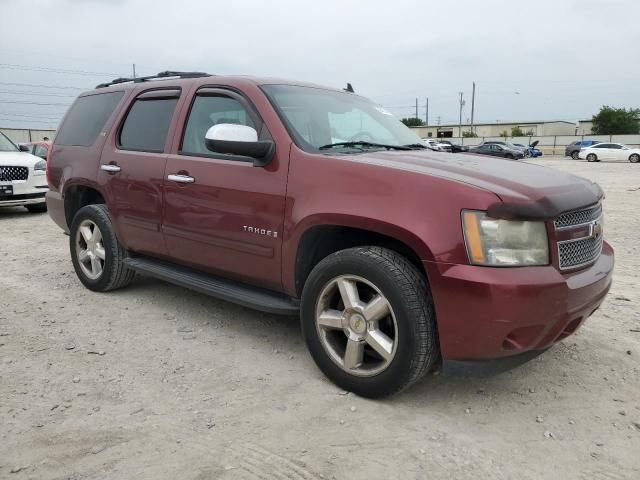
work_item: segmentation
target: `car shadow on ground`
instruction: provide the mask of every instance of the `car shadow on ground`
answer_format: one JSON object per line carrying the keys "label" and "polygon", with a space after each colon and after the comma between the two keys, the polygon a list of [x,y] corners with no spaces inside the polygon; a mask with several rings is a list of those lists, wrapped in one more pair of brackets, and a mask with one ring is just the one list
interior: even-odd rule
{"label": "car shadow on ground", "polygon": [[7,220],[11,220],[17,218],[21,218],[27,216],[31,216],[36,217],[40,216],[47,215],[47,212],[42,212],[34,213],[30,212],[24,207],[17,206],[19,207],[0,207],[0,221]]}
{"label": "car shadow on ground", "polygon": [[[144,303],[146,298],[164,311],[170,312],[181,310],[181,305],[190,304],[211,313],[212,320],[208,328],[215,329],[224,328],[225,336],[240,337],[260,337],[279,344],[283,352],[291,353],[304,360],[309,371],[309,381],[316,380],[327,382],[327,388],[336,388],[317,368],[307,350],[302,336],[298,317],[279,316],[261,312],[220,300],[148,277],[137,276],[133,283],[125,289],[109,294],[132,295]],[[563,382],[561,369],[552,367],[558,356],[568,356],[561,346],[556,346],[541,356],[511,371],[487,377],[454,377],[442,375],[438,367],[404,392],[380,401],[394,405],[400,404],[422,408],[427,404],[444,408],[454,403],[458,405],[475,405],[491,399],[522,397],[529,394],[536,389],[542,376],[550,384]],[[181,317],[181,323],[202,329],[201,317],[197,320],[188,314]],[[268,355],[273,347],[265,344],[264,354]],[[160,317],[157,321],[167,321]]]}

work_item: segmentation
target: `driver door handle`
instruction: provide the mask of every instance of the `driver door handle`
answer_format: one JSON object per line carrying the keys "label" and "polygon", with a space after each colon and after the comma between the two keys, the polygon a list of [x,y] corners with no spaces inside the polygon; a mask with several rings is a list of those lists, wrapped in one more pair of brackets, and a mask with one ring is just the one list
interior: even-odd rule
{"label": "driver door handle", "polygon": [[116,173],[121,171],[121,167],[117,165],[113,164],[102,164],[100,167],[101,170],[111,173]]}
{"label": "driver door handle", "polygon": [[189,175],[175,174],[170,174],[167,176],[167,180],[179,183],[194,183],[195,181],[194,177],[188,176]]}

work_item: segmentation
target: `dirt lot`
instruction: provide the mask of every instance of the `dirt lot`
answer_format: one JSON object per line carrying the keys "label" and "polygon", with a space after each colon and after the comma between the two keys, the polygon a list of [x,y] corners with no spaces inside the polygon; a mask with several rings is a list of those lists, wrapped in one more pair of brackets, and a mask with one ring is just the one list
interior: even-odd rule
{"label": "dirt lot", "polygon": [[291,479],[429,478],[484,479],[489,478],[640,479],[640,332],[639,247],[640,167],[626,163],[589,163],[547,158],[537,162],[597,180],[606,191],[606,238],[616,247],[617,261],[614,285],[603,307],[573,336],[521,369],[489,379],[454,379],[431,375],[401,395],[382,401],[365,400],[340,391],[323,377],[306,352],[296,320],[261,314],[154,280],[139,278],[129,289],[98,295],[83,288],[75,276],[68,254],[67,239],[46,215],[34,215],[17,208],[0,212],[0,478],[95,479],[207,479],[264,478]]}

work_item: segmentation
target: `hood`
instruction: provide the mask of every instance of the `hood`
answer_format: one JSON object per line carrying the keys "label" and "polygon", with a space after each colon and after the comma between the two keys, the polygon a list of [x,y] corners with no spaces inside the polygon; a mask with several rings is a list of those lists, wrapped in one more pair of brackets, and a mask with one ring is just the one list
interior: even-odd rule
{"label": "hood", "polygon": [[38,162],[42,160],[42,159],[27,152],[8,152],[0,151],[0,166],[15,166],[32,167]]}
{"label": "hood", "polygon": [[589,180],[543,166],[494,157],[469,154],[444,154],[433,151],[380,151],[347,156],[349,160],[391,168],[414,172],[419,174],[447,179],[466,184],[489,191],[497,195],[501,201],[489,209],[489,214],[496,218],[549,219],[556,217],[561,213],[597,203],[604,196],[599,186]]}

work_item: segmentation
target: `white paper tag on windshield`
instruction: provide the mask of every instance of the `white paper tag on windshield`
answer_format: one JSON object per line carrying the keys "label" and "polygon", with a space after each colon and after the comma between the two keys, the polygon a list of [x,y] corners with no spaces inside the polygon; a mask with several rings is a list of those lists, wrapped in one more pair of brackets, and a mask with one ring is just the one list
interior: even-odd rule
{"label": "white paper tag on windshield", "polygon": [[385,115],[393,116],[393,114],[384,108],[380,106],[376,106],[375,109],[381,113]]}

